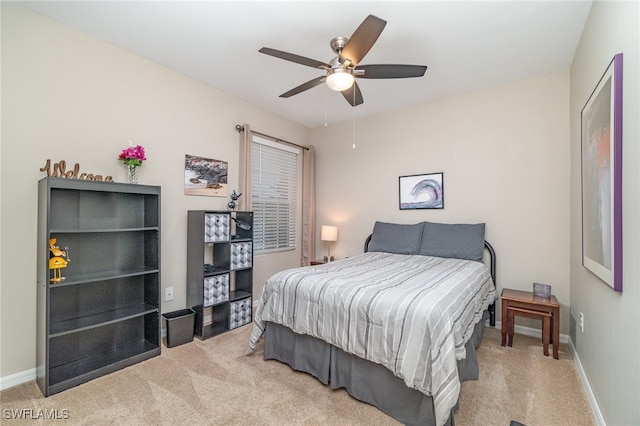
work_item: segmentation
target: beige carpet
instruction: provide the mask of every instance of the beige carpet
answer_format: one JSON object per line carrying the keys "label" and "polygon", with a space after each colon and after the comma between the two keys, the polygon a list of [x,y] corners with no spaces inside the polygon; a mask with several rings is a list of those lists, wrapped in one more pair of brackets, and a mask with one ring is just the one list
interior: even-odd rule
{"label": "beige carpet", "polygon": [[[375,408],[352,398],[343,390],[333,391],[305,373],[299,373],[276,361],[263,361],[261,346],[252,356],[244,356],[244,350],[251,327],[247,326],[206,341],[195,340],[191,343],[173,348],[164,348],[160,356],[44,399],[34,381],[0,392],[1,423],[41,424],[55,421],[12,419],[20,414],[32,419],[42,415],[58,417],[57,424],[116,425],[172,425],[188,423],[214,425],[390,425],[398,423]],[[488,328],[479,351],[481,374],[480,381],[463,383],[459,410],[456,416],[456,425],[508,425],[511,419],[527,425],[591,425],[595,422],[566,345],[560,346],[560,361],[544,356],[538,339],[516,334],[513,348],[501,348],[499,330]]]}

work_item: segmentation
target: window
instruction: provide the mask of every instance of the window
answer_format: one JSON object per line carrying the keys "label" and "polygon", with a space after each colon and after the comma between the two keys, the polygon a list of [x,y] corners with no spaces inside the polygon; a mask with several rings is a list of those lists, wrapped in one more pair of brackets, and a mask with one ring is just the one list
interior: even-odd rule
{"label": "window", "polygon": [[298,161],[299,149],[258,137],[254,135],[252,139],[252,209],[254,213],[254,251],[259,252],[287,250],[296,249],[296,221]]}

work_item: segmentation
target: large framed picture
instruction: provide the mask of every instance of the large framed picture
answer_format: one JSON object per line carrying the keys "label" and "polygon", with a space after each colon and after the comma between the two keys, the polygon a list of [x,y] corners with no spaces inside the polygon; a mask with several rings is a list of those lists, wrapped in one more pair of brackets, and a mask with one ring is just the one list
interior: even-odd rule
{"label": "large framed picture", "polygon": [[191,155],[185,155],[184,194],[187,195],[216,196],[226,197],[228,192],[228,163],[224,161],[212,159]]}
{"label": "large framed picture", "polygon": [[583,265],[616,291],[622,292],[622,76],[623,54],[616,54],[587,101],[581,113],[582,224]]}
{"label": "large framed picture", "polygon": [[399,206],[400,210],[420,209],[444,209],[444,201],[443,172],[426,174],[403,176],[399,176]]}

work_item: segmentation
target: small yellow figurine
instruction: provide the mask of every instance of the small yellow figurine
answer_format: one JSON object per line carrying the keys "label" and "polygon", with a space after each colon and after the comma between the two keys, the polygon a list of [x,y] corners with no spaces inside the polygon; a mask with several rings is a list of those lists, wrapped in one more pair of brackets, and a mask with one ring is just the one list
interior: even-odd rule
{"label": "small yellow figurine", "polygon": [[61,273],[61,269],[66,267],[71,260],[68,256],[68,247],[65,247],[65,250],[60,250],[59,246],[55,246],[57,239],[52,237],[49,241],[50,249],[52,256],[49,261],[49,269],[53,270],[53,278],[50,279],[51,282],[59,282],[65,279]]}

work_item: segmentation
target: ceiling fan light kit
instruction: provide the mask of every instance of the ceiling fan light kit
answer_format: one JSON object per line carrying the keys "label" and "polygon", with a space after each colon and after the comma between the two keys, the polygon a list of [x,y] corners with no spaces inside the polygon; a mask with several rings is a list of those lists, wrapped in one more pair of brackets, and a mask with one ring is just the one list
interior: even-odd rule
{"label": "ceiling fan light kit", "polygon": [[332,90],[341,92],[345,90],[350,88],[355,82],[355,78],[349,69],[345,68],[337,68],[331,70],[328,75],[326,79],[326,83],[328,87]]}
{"label": "ceiling fan light kit", "polygon": [[331,40],[330,47],[338,56],[331,60],[329,64],[287,52],[265,47],[261,48],[258,52],[296,63],[324,70],[326,74],[315,78],[284,93],[280,97],[287,98],[312,88],[324,82],[330,89],[341,92],[349,104],[356,106],[363,103],[362,95],[355,78],[381,79],[422,77],[426,70],[427,66],[417,65],[383,64],[358,66],[358,64],[369,51],[377,40],[387,22],[370,14],[360,25],[350,38],[336,37]]}

